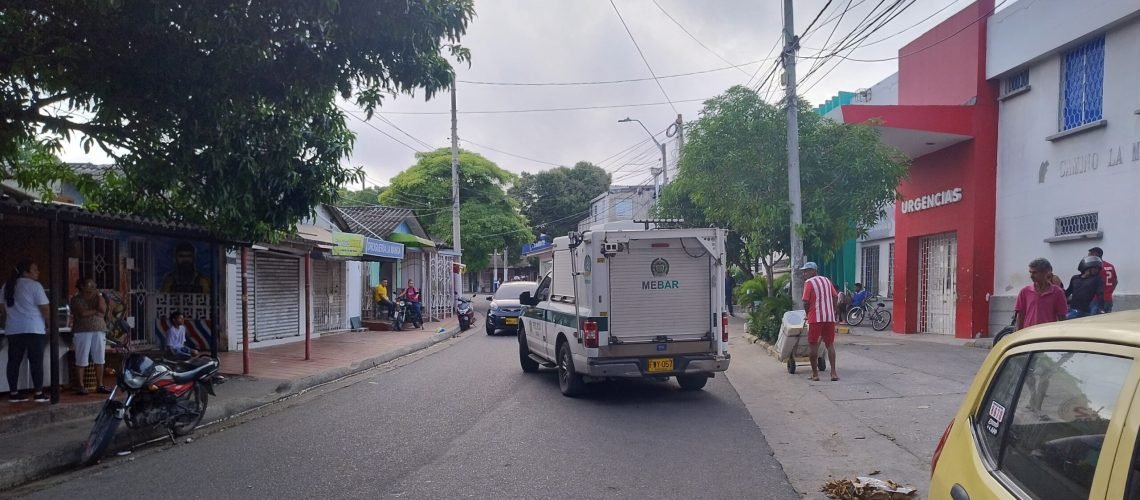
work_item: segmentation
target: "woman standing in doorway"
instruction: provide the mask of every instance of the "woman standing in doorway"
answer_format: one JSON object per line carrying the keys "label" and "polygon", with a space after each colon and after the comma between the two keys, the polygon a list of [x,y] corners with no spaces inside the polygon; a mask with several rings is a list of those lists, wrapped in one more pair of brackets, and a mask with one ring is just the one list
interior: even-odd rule
{"label": "woman standing in doorway", "polygon": [[37,281],[40,275],[38,266],[29,259],[23,259],[17,265],[6,282],[0,290],[0,296],[4,297],[1,303],[6,312],[5,332],[8,343],[8,354],[6,375],[10,393],[9,402],[20,402],[27,401],[28,397],[19,393],[18,386],[20,369],[25,357],[29,360],[32,378],[33,398],[36,402],[46,402],[51,401],[43,390],[43,381],[44,369],[43,365],[47,323],[49,316],[49,301],[43,286]]}

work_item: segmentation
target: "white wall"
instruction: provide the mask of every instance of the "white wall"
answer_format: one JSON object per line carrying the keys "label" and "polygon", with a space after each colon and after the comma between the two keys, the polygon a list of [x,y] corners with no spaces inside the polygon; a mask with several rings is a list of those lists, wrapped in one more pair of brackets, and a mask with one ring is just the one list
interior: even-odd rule
{"label": "white wall", "polygon": [[[1056,53],[1029,66],[1030,91],[1008,98],[1000,104],[995,261],[995,298],[991,302],[991,322],[1007,322],[1013,299],[1019,289],[1029,282],[1027,263],[1035,257],[1049,258],[1057,274],[1067,281],[1090,246],[1104,247],[1106,259],[1114,264],[1122,278],[1115,294],[1116,308],[1127,307],[1140,291],[1140,255],[1134,251],[1140,244],[1137,220],[1140,208],[1140,86],[1140,17],[1107,33],[1105,39],[1105,82],[1102,108],[1108,126],[1049,141],[1045,138],[1057,133],[1060,101],[1061,56]],[[1104,239],[1051,243],[1043,240],[1054,235],[1054,217],[1097,211]],[[1038,0],[1042,7],[1056,6],[1056,18],[1085,24],[1060,1]],[[1095,167],[1069,176],[1064,167],[1076,158],[1087,158]],[[1090,16],[1100,15],[1097,5],[1116,2],[1090,2]],[[1059,22],[1042,22],[1043,27],[1064,24]],[[1001,45],[991,40],[990,47]],[[996,33],[991,23],[991,37]],[[1003,31],[998,37],[1009,37]]]}
{"label": "white wall", "polygon": [[[1140,3],[1136,0],[1020,0],[992,16],[988,23],[987,78],[994,78],[1042,57],[1050,58],[1053,53],[1086,37],[1102,31],[1107,27],[1135,18],[1140,12]],[[1131,58],[1138,57],[1134,51]]]}
{"label": "white wall", "polygon": [[346,270],[345,274],[346,280],[345,289],[347,292],[346,317],[350,319],[354,317],[361,317],[364,297],[363,268],[365,264],[359,261],[348,261],[346,264]]}

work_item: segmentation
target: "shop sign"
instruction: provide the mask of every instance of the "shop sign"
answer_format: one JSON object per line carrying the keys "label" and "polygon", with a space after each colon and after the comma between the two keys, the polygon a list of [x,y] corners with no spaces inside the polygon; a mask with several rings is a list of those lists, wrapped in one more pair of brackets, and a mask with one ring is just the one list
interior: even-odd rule
{"label": "shop sign", "polygon": [[351,233],[333,232],[332,235],[335,245],[332,251],[333,256],[352,257],[369,256],[396,259],[402,259],[404,254],[404,245],[375,238],[371,238],[358,234]]}
{"label": "shop sign", "polygon": [[333,232],[332,237],[335,245],[332,250],[333,256],[354,257],[359,257],[364,255],[364,244],[365,236],[351,233]]}
{"label": "shop sign", "polygon": [[902,213],[910,213],[959,202],[962,200],[962,188],[959,187],[940,192],[926,195],[903,201],[901,205],[901,209]]}
{"label": "shop sign", "polygon": [[404,245],[400,243],[391,242],[379,239],[364,237],[364,255],[396,259],[402,259],[404,254]]}

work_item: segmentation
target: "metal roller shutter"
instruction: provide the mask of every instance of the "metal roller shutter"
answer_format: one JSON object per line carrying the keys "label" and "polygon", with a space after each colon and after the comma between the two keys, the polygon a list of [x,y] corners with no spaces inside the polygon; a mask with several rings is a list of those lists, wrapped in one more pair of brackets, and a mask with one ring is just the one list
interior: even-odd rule
{"label": "metal roller shutter", "polygon": [[301,315],[300,292],[301,284],[299,283],[300,269],[299,258],[280,256],[264,253],[256,253],[254,261],[254,295],[253,300],[256,304],[254,310],[255,323],[253,328],[254,340],[259,341],[299,335],[299,328]]}
{"label": "metal roller shutter", "polygon": [[[620,253],[610,259],[610,333],[626,341],[649,340],[661,334],[677,340],[701,338],[710,331],[711,304],[708,297],[711,289],[711,261],[707,253],[695,258],[678,248],[664,249],[635,249],[627,253]],[[654,260],[662,259],[667,263],[654,273]]]}

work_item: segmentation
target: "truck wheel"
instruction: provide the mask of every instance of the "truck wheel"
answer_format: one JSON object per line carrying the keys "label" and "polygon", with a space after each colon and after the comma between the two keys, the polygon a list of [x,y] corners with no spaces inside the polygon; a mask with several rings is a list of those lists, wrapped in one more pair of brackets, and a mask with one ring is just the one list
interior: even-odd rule
{"label": "truck wheel", "polygon": [[539,368],[539,364],[530,357],[529,347],[528,349],[525,334],[520,324],[518,335],[519,347],[519,357],[522,370],[526,373],[533,373],[537,372]]}
{"label": "truck wheel", "polygon": [[567,342],[562,342],[558,347],[558,377],[560,389],[563,395],[569,397],[576,397],[582,394],[585,390],[585,384],[581,376],[574,371],[573,363],[570,346]]}
{"label": "truck wheel", "polygon": [[678,383],[682,389],[682,390],[691,391],[701,390],[706,384],[709,378],[705,375],[679,375],[676,377]]}

